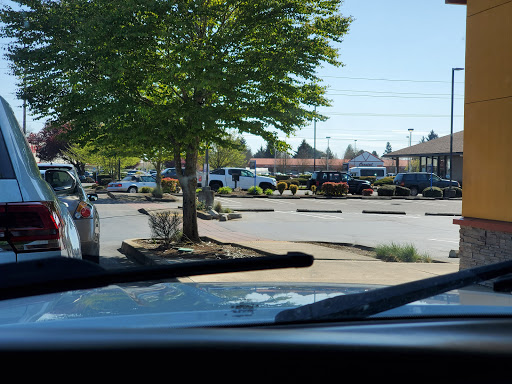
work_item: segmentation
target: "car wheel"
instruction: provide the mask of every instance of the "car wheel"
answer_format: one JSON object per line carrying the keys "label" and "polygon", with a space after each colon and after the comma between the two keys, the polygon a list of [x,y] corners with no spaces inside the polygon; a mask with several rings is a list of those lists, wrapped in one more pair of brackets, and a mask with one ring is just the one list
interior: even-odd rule
{"label": "car wheel", "polygon": [[274,189],[273,185],[272,185],[268,183],[262,183],[258,186],[261,188],[265,191],[267,189]]}
{"label": "car wheel", "polygon": [[215,181],[210,183],[210,187],[213,191],[217,192],[219,188],[223,187],[221,186],[223,185],[219,182]]}
{"label": "car wheel", "polygon": [[132,186],[133,187],[129,187],[128,189],[128,193],[137,193],[137,188]]}
{"label": "car wheel", "polygon": [[412,187],[410,187],[410,192],[411,196],[417,196],[418,194],[418,188],[414,186]]}

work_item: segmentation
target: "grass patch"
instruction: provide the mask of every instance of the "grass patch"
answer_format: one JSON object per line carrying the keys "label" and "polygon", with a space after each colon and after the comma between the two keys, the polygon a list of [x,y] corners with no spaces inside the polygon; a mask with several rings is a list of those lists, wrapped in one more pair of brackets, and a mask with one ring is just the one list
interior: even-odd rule
{"label": "grass patch", "polygon": [[391,262],[412,262],[429,263],[433,260],[426,254],[420,254],[417,250],[414,245],[410,244],[402,245],[392,243],[389,245],[379,245],[375,247],[376,257],[384,261]]}

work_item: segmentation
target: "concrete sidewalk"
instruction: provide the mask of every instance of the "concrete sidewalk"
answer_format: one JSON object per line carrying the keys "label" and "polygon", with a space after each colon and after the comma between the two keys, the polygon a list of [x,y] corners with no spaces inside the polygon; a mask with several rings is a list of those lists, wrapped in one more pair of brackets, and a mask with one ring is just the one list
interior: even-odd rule
{"label": "concrete sidewalk", "polygon": [[[236,244],[265,253],[283,255],[289,252],[301,252],[314,256],[315,260],[311,267],[222,274],[195,276],[179,280],[189,282],[287,282],[310,283],[343,283],[389,285],[394,285],[446,274],[459,271],[459,263],[402,263],[384,262],[370,256],[361,255],[357,250],[331,248],[315,244],[268,240],[249,235],[228,230],[211,220],[198,220],[200,236],[224,243]],[[136,250],[133,242],[128,240],[123,243],[126,252],[138,252],[139,256],[146,257],[143,250]]]}

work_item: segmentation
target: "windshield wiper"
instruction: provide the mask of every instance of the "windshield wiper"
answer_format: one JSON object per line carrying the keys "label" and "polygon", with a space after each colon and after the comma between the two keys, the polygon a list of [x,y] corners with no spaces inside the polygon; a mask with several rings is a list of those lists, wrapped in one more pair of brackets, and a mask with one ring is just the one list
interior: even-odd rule
{"label": "windshield wiper", "polygon": [[[277,314],[275,321],[280,323],[289,322],[299,322],[348,319],[360,319],[411,303],[418,300],[424,299],[452,290],[457,289],[512,273],[512,260],[479,267],[444,275],[378,289],[356,294],[338,296],[292,309],[285,310]],[[496,282],[495,291],[497,286],[501,282]],[[500,284],[504,287],[508,284]],[[508,277],[505,282],[509,281]]]}
{"label": "windshield wiper", "polygon": [[224,273],[276,269],[310,267],[313,263],[313,256],[298,252],[289,252],[285,255],[267,256],[226,260],[212,260],[178,263],[166,265],[137,267],[113,270],[107,270],[97,264],[86,261],[61,257],[5,264],[0,264],[0,300],[4,300],[72,290],[97,288],[115,284],[157,280],[172,279],[180,277]]}

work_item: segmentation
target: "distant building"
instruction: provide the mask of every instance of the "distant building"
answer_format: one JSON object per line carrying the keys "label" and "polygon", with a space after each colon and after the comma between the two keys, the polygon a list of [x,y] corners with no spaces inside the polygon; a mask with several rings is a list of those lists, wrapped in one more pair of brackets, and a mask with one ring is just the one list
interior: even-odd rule
{"label": "distant building", "polygon": [[[347,171],[349,167],[357,166],[354,164],[367,164],[370,162],[377,162],[379,166],[385,166],[388,172],[395,172],[396,162],[392,159],[380,159],[366,152],[365,153],[353,159],[329,159],[327,164],[327,158],[308,159],[286,158],[252,158],[251,161],[256,161],[256,165],[257,169],[265,168],[270,173],[278,172],[283,173],[297,173],[301,174],[307,172],[311,172],[325,170]],[[407,160],[399,160],[399,168],[402,172],[407,166]]]}
{"label": "distant building", "polygon": [[[450,135],[442,137],[414,145],[383,155],[384,158],[391,158],[395,162],[409,158],[419,159],[419,170],[423,172],[432,172],[443,178],[450,178]],[[453,163],[453,170],[452,179],[457,181],[462,185],[463,165],[463,139],[464,131],[453,133],[452,155]]]}

